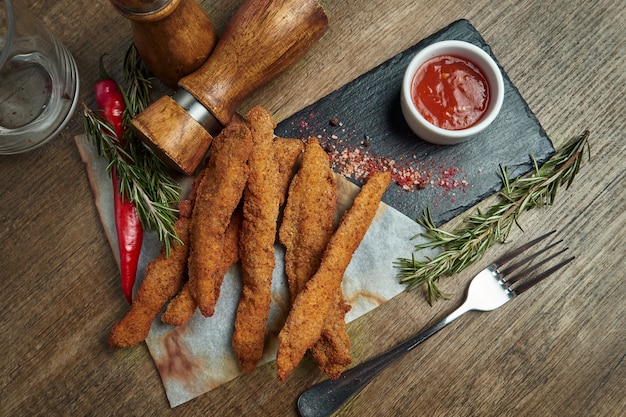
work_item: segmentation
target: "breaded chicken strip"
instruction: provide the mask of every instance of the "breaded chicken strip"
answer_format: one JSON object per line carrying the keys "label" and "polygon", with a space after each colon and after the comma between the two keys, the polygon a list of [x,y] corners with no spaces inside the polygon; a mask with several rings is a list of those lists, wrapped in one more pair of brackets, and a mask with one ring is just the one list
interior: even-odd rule
{"label": "breaded chicken strip", "polygon": [[[311,137],[307,141],[301,165],[290,186],[288,199],[279,233],[279,239],[286,249],[285,256],[285,268],[288,279],[292,303],[308,281],[319,268],[323,253],[334,230],[334,215],[337,196],[335,178],[330,168],[329,159],[326,153],[321,147],[317,138]],[[321,370],[335,380],[345,368],[351,363],[350,344],[345,321],[345,315],[350,308],[345,301],[340,287],[329,310],[320,339],[312,346],[311,351],[320,366]]]}
{"label": "breaded chicken strip", "polygon": [[355,199],[351,207],[343,216],[337,229],[331,238],[325,250],[319,269],[297,296],[285,324],[278,337],[279,341],[277,357],[278,378],[284,382],[299,363],[306,352],[320,337],[330,308],[340,287],[343,276],[354,252],[360,244],[375,215],[383,193],[388,187],[391,177],[390,172],[381,172],[372,174]]}
{"label": "breaded chicken strip", "polygon": [[108,339],[109,345],[116,348],[131,347],[145,340],[148,335],[153,321],[167,301],[178,292],[184,280],[187,266],[188,246],[185,242],[189,241],[189,228],[190,218],[180,217],[175,224],[175,228],[177,235],[183,244],[177,244],[172,249],[168,258],[162,248],[160,255],[148,264],[145,277],[130,308],[122,319],[113,326]]}
{"label": "breaded chicken strip", "polygon": [[320,369],[331,379],[337,379],[343,371],[352,361],[350,349],[350,341],[347,331],[347,326],[345,320],[345,316],[351,307],[345,300],[341,288],[336,294],[325,320],[323,329],[319,339],[310,349],[313,356],[318,363]]}
{"label": "breaded chicken strip", "polygon": [[334,230],[333,222],[337,196],[335,179],[330,169],[328,156],[319,144],[317,138],[311,137],[307,141],[300,168],[294,177],[289,188],[288,200],[284,210],[282,222],[279,231],[279,240],[286,247],[285,258],[285,267],[292,303],[301,291],[308,280],[312,277],[319,267],[324,250]]}
{"label": "breaded chicken strip", "polygon": [[[239,237],[241,228],[242,216],[241,210],[236,210],[231,219],[222,239],[222,256],[219,264],[213,265],[217,275],[224,276],[230,267],[238,261],[239,257]],[[189,281],[187,281],[177,295],[171,300],[161,318],[164,323],[176,326],[184,325],[193,315],[197,307],[197,303],[191,292]]]}
{"label": "breaded chicken strip", "polygon": [[191,292],[205,318],[213,315],[223,279],[214,266],[220,264],[223,254],[221,243],[231,217],[240,201],[248,176],[248,160],[252,147],[252,136],[247,126],[241,123],[229,123],[214,140],[205,173],[199,185],[190,228],[189,281]]}
{"label": "breaded chicken strip", "polygon": [[250,173],[243,197],[243,218],[240,242],[240,256],[242,272],[242,292],[237,311],[232,344],[243,372],[248,373],[253,372],[263,353],[267,319],[270,311],[272,274],[275,266],[274,248],[280,199],[279,180],[279,169],[274,150],[273,139],[274,123],[270,114],[262,107],[254,107],[247,113],[246,117],[250,125],[254,145],[249,160]]}
{"label": "breaded chicken strip", "polygon": [[[297,139],[275,137],[274,146],[279,167],[281,206],[284,201],[287,188],[292,178],[294,169],[303,150],[304,146],[301,140]],[[197,304],[192,294],[188,280],[179,293],[169,303],[162,317],[162,321],[167,324],[178,326],[185,324],[195,312]],[[226,273],[230,267],[239,260],[239,237],[242,219],[242,210],[236,210],[231,219],[224,236],[222,262],[216,267],[220,274],[222,270]],[[187,203],[194,204],[197,186],[202,176],[198,175]],[[191,216],[191,212],[188,208],[189,216]]]}
{"label": "breaded chicken strip", "polygon": [[304,144],[300,139],[276,137],[274,139],[274,145],[275,153],[279,168],[279,179],[280,207],[284,204],[286,200],[287,191],[294,174],[294,170],[304,150]]}
{"label": "breaded chicken strip", "polygon": [[167,306],[165,311],[161,317],[163,323],[175,326],[183,326],[192,317],[197,307],[197,304],[191,292],[189,281],[186,281],[180,290]]}

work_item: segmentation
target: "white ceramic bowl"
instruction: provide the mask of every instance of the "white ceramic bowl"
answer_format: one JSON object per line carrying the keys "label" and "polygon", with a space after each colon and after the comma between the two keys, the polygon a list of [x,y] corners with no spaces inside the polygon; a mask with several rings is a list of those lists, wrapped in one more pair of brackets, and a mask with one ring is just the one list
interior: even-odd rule
{"label": "white ceramic bowl", "polygon": [[[401,92],[401,104],[402,112],[407,123],[414,133],[424,140],[435,144],[448,145],[460,143],[471,138],[483,130],[492,123],[500,111],[504,96],[504,87],[502,74],[496,62],[483,50],[477,46],[463,41],[450,40],[437,42],[426,47],[416,54],[409,64],[404,74]],[[453,55],[465,58],[479,66],[486,78],[489,85],[490,97],[488,107],[486,111],[476,124],[464,129],[456,130],[445,129],[434,125],[425,119],[415,106],[411,96],[412,81],[417,70],[429,59],[440,55]]]}

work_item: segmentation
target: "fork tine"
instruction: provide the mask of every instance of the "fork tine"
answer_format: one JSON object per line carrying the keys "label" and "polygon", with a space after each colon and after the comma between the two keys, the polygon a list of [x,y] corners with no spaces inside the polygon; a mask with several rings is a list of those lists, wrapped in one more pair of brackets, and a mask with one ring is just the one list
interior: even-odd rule
{"label": "fork tine", "polygon": [[571,256],[571,257],[550,268],[546,270],[529,280],[520,284],[514,289],[512,290],[515,294],[519,295],[549,276],[569,263],[575,259],[575,256]]}
{"label": "fork tine", "polygon": [[[559,240],[538,251],[511,265],[500,269],[500,272],[506,276],[509,276],[520,267],[526,265],[531,261],[540,255],[546,253],[551,249],[563,242],[563,240]],[[533,265],[533,268],[537,268],[552,259],[569,249],[567,247],[539,262]],[[507,281],[511,284],[518,281],[520,278],[507,278]],[[522,275],[528,272],[528,269],[526,269],[517,275]]]}
{"label": "fork tine", "polygon": [[545,239],[556,232],[556,229],[549,232],[507,253],[502,256],[495,261],[494,262],[498,268],[499,267],[508,262],[514,258],[527,250],[541,241]]}

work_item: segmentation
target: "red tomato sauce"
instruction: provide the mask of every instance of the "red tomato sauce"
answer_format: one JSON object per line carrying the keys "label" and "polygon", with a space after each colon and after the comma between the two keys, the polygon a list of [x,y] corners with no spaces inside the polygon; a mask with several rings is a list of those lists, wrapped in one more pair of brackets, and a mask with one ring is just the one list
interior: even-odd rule
{"label": "red tomato sauce", "polygon": [[422,116],[431,123],[438,127],[450,130],[458,130],[470,127],[477,124],[486,111],[489,104],[490,96],[489,86],[486,77],[478,66],[465,58],[452,55],[441,55],[432,58],[425,62],[417,71],[413,79],[411,91],[414,104]]}

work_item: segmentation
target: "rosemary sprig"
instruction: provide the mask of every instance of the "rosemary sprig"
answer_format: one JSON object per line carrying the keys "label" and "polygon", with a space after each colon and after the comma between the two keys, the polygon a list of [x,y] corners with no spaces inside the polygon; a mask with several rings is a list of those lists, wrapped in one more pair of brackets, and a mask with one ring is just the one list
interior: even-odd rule
{"label": "rosemary sprig", "polygon": [[130,119],[145,109],[151,103],[150,92],[152,85],[151,78],[148,70],[140,56],[134,43],[128,49],[125,55],[124,64],[124,76],[128,87],[124,93],[126,108],[126,124],[130,126]]}
{"label": "rosemary sprig", "polygon": [[504,242],[514,224],[522,229],[518,222],[520,216],[523,212],[533,208],[554,204],[559,186],[564,185],[569,188],[580,168],[585,148],[589,151],[588,140],[589,130],[574,138],[540,167],[533,156],[534,173],[510,181],[508,167],[500,167],[499,175],[503,184],[502,190],[498,193],[499,201],[488,208],[486,212],[479,211],[467,218],[465,224],[456,231],[450,232],[437,227],[434,223],[429,211],[424,212],[423,219],[417,221],[427,230],[420,235],[429,241],[415,246],[415,251],[430,248],[439,248],[443,250],[438,256],[421,261],[415,259],[415,254],[410,258],[399,258],[395,263],[402,283],[406,284],[408,291],[426,285],[428,303],[432,303],[445,295],[437,286],[441,277],[454,275],[480,259],[490,247],[499,242]]}
{"label": "rosemary sprig", "polygon": [[98,154],[107,160],[107,172],[114,168],[120,180],[120,191],[124,197],[128,197],[136,206],[139,218],[144,227],[155,231],[168,257],[174,243],[180,242],[174,227],[177,217],[177,204],[180,200],[180,187],[170,174],[163,162],[151,153],[136,136],[130,124],[132,118],[150,104],[151,79],[133,44],[127,52],[124,62],[124,74],[128,88],[122,91],[126,107],[124,118],[124,141],[117,140],[113,127],[99,112],[95,112],[84,106],[84,127],[88,137],[95,144]]}

